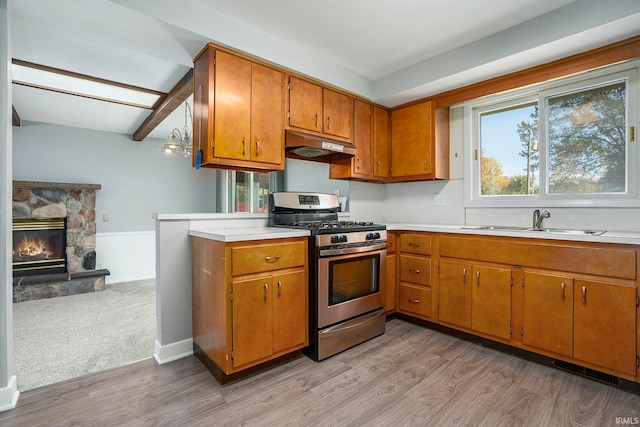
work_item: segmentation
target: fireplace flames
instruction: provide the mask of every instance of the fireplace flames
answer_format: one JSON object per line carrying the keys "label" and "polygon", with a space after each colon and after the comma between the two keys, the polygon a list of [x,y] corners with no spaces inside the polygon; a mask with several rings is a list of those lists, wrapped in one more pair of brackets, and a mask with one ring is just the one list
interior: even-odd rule
{"label": "fireplace flames", "polygon": [[23,261],[42,260],[51,259],[54,254],[54,252],[47,248],[47,243],[46,239],[30,238],[27,236],[23,236],[21,240],[16,244],[12,251],[13,261]]}

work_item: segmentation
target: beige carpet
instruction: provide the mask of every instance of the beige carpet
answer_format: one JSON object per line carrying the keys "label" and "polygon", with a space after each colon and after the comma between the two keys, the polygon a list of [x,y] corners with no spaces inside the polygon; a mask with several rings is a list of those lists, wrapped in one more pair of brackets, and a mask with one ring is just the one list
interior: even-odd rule
{"label": "beige carpet", "polygon": [[31,301],[13,303],[14,368],[17,378],[18,390],[25,391],[88,374],[109,369],[152,357],[155,345],[156,320],[155,303],[155,279],[107,285],[106,291]]}

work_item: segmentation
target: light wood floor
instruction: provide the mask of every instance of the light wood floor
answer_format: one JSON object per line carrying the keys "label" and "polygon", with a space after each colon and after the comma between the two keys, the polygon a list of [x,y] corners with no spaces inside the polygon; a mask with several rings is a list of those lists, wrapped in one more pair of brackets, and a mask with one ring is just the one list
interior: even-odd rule
{"label": "light wood floor", "polygon": [[151,359],[109,371],[22,393],[17,408],[0,414],[0,426],[140,426],[144,425],[199,426],[237,425],[298,426],[344,426],[467,425],[614,426],[640,416],[640,396],[455,338],[399,320],[388,321],[386,334],[320,363],[302,357],[258,375],[224,386],[219,385],[197,359],[190,357],[160,366]]}

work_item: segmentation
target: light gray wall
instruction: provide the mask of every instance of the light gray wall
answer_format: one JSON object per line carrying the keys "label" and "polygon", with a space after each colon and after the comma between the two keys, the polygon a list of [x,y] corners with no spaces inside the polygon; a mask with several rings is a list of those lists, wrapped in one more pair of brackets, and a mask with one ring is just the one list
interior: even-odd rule
{"label": "light gray wall", "polygon": [[[321,162],[293,159],[287,159],[285,164],[284,191],[318,192],[334,194],[337,189],[340,193],[341,197],[349,197],[349,181],[332,179],[329,178],[329,165]],[[349,206],[349,202],[347,202],[347,209]]]}
{"label": "light gray wall", "polygon": [[[135,142],[127,135],[34,122],[23,122],[22,126],[14,129],[13,142],[13,176],[15,180],[92,183],[103,185],[97,192],[96,209],[97,232],[101,233],[112,232],[150,231],[155,229],[152,213],[198,213],[215,212],[215,172],[209,169],[195,170],[191,165],[191,161],[179,155],[169,155],[158,150],[163,140],[148,138],[141,142]],[[103,214],[109,214],[109,222],[103,222]]]}

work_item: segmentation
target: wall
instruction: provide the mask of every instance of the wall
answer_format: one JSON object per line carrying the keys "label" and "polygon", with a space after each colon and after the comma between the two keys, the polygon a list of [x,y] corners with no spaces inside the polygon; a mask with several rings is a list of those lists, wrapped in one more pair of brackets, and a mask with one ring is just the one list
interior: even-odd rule
{"label": "wall", "polygon": [[[13,128],[13,176],[15,180],[88,183],[102,184],[102,188],[96,192],[97,268],[108,268],[112,275],[106,278],[108,283],[155,277],[155,224],[152,213],[199,213],[215,211],[215,174],[213,170],[205,169],[195,170],[188,159],[178,155],[168,155],[159,151],[162,140],[149,138],[141,143],[135,142],[127,135],[32,122],[23,122],[21,127]],[[107,223],[102,219],[104,214],[110,215]]]}
{"label": "wall", "polygon": [[11,117],[11,96],[10,65],[11,61],[10,42],[9,13],[7,0],[0,0],[0,168],[0,312],[0,411],[7,410],[15,407],[19,395],[13,366],[12,287],[11,257],[10,253],[11,245],[11,184],[12,167],[11,163],[12,153],[11,140],[12,136]]}

